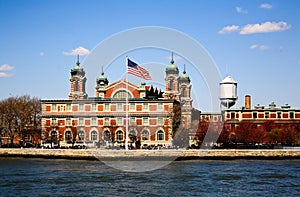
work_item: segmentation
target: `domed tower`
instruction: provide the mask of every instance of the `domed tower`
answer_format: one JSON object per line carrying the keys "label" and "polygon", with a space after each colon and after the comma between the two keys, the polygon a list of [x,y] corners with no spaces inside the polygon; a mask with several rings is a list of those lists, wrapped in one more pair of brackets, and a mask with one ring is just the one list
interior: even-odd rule
{"label": "domed tower", "polygon": [[71,69],[70,86],[69,100],[79,100],[86,99],[88,95],[87,94],[85,90],[86,82],[85,72],[83,68],[80,65],[79,58],[79,54],[77,57],[77,62],[73,69]]}
{"label": "domed tower", "polygon": [[170,64],[166,69],[166,75],[165,79],[166,85],[166,90],[164,96],[166,98],[170,99],[174,99],[178,100],[179,98],[179,86],[178,82],[179,76],[179,72],[178,68],[174,63],[173,52],[172,55],[171,59]]}
{"label": "domed tower", "polygon": [[180,75],[179,80],[179,88],[180,94],[179,99],[182,105],[182,109],[181,107],[182,113],[182,121],[184,125],[182,125],[186,128],[190,128],[191,126],[192,105],[191,92],[191,88],[192,86],[191,81],[187,73],[186,72],[186,68],[184,64],[184,70],[182,75]]}
{"label": "domed tower", "polygon": [[96,87],[96,97],[104,98],[105,96],[106,90],[106,86],[107,86],[109,82],[107,78],[104,74],[103,70],[103,66],[102,68],[102,71],[100,76],[97,78],[96,83],[97,84]]}
{"label": "domed tower", "polygon": [[237,95],[237,82],[233,80],[234,79],[230,76],[227,76],[225,79],[220,82],[220,98],[219,98],[221,103],[224,107],[229,108],[233,106],[236,102],[238,98]]}

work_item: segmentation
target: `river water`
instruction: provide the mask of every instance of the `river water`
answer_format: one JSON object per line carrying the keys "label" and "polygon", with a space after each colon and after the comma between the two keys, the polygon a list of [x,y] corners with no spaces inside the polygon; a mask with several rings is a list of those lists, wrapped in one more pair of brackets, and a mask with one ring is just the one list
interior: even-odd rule
{"label": "river water", "polygon": [[117,170],[97,161],[68,160],[56,159],[0,158],[0,195],[3,196],[300,196],[300,160],[242,160],[222,161],[218,160],[214,161],[206,160],[182,161],[175,161],[168,165],[157,170],[139,173],[126,172]]}

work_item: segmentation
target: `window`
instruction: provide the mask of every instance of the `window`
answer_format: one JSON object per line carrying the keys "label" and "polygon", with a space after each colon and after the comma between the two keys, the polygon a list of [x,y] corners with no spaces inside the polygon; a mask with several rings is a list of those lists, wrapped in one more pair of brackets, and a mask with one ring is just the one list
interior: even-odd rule
{"label": "window", "polygon": [[158,110],[161,111],[163,110],[163,104],[162,103],[158,103]]}
{"label": "window", "polygon": [[130,125],[135,125],[135,117],[130,117]]}
{"label": "window", "polygon": [[148,110],[148,103],[143,103],[143,110]]}
{"label": "window", "polygon": [[231,119],[235,119],[235,112],[231,112]]}
{"label": "window", "polygon": [[92,117],[92,125],[95,125],[93,126],[97,125],[97,118],[96,117]]}
{"label": "window", "polygon": [[107,102],[104,107],[105,109],[105,111],[109,111],[109,104]]}
{"label": "window", "polygon": [[52,141],[56,141],[57,139],[57,132],[53,130],[51,133],[51,139]]}
{"label": "window", "polygon": [[281,117],[281,112],[277,112],[277,118],[280,119]]}
{"label": "window", "polygon": [[96,106],[98,106],[94,103],[92,103],[92,111],[96,111]]}
{"label": "window", "polygon": [[84,119],[83,118],[79,118],[79,126],[83,126],[84,124]]}
{"label": "window", "polygon": [[122,99],[131,98],[131,97],[130,93],[125,90],[120,90],[118,91],[114,94],[112,98],[115,99]]}
{"label": "window", "polygon": [[66,126],[71,126],[71,120],[72,119],[68,118],[66,120]]}
{"label": "window", "polygon": [[149,123],[149,121],[147,117],[144,117],[143,120],[143,125],[148,125]]}
{"label": "window", "polygon": [[71,104],[67,104],[66,106],[66,110],[69,111],[71,111]]}
{"label": "window", "polygon": [[83,104],[79,104],[79,111],[83,111],[84,107],[84,105]]}
{"label": "window", "polygon": [[123,118],[121,117],[117,117],[117,125],[123,125]]}
{"label": "window", "polygon": [[123,131],[119,130],[116,132],[116,140],[119,141],[123,141]]}
{"label": "window", "polygon": [[81,131],[78,132],[78,140],[80,141],[84,141],[85,139],[85,132],[81,130]]}
{"label": "window", "polygon": [[78,89],[78,80],[75,80],[74,89],[74,91],[78,91],[79,87]]}
{"label": "window", "polygon": [[257,112],[253,112],[253,118],[256,119],[257,117]]}
{"label": "window", "polygon": [[58,125],[57,124],[56,118],[52,118],[52,126]]}
{"label": "window", "polygon": [[163,118],[158,118],[158,125],[161,126],[163,125]]}
{"label": "window", "polygon": [[132,129],[129,133],[129,139],[133,142],[135,142],[137,140],[137,136],[135,131],[133,130]]}
{"label": "window", "polygon": [[122,111],[122,103],[117,103],[117,111]]}
{"label": "window", "polygon": [[104,124],[105,126],[109,126],[110,125],[109,122],[109,118],[104,118]]}
{"label": "window", "polygon": [[93,130],[91,133],[91,141],[97,141],[98,135],[97,131]]}
{"label": "window", "polygon": [[164,132],[161,130],[160,129],[157,133],[157,140],[159,141],[164,140]]}
{"label": "window", "polygon": [[66,131],[65,134],[65,141],[72,141],[72,138],[71,131]]}
{"label": "window", "polygon": [[294,112],[289,112],[289,115],[290,119],[294,119]]}
{"label": "window", "polygon": [[269,112],[265,112],[265,118],[269,118]]}
{"label": "window", "polygon": [[184,87],[183,86],[182,91],[181,97],[186,97],[186,88]]}
{"label": "window", "polygon": [[130,105],[130,110],[133,111],[135,110],[135,105],[136,104],[132,103]]}
{"label": "window", "polygon": [[111,141],[111,135],[109,131],[107,129],[104,133],[103,138],[105,141]]}
{"label": "window", "polygon": [[141,135],[142,139],[143,140],[149,140],[149,131],[147,130],[143,130],[142,133],[142,137]]}
{"label": "window", "polygon": [[52,111],[57,111],[57,104],[52,104]]}
{"label": "window", "polygon": [[174,83],[173,79],[170,79],[170,90],[173,90]]}

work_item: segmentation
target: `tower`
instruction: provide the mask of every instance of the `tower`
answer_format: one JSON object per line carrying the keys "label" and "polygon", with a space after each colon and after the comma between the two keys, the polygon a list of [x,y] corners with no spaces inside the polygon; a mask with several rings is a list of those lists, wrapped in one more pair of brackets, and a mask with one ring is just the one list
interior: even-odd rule
{"label": "tower", "polygon": [[191,81],[187,73],[186,72],[186,68],[184,64],[184,69],[183,74],[179,76],[179,81],[178,79],[179,85],[179,90],[180,94],[179,99],[181,103],[182,116],[184,127],[188,129],[189,128],[191,128],[191,123],[192,107],[191,90],[192,84],[191,86]]}
{"label": "tower", "polygon": [[84,69],[80,66],[79,57],[79,55],[78,54],[76,64],[72,70],[71,68],[70,87],[69,100],[80,100],[85,99],[87,98],[87,94],[85,91],[86,80],[85,73]]}
{"label": "tower", "polygon": [[104,74],[103,67],[102,65],[102,70],[101,75],[97,78],[96,83],[97,84],[96,87],[96,97],[104,98],[105,96],[106,90],[106,86],[107,86],[109,82],[106,76]]}
{"label": "tower", "polygon": [[174,63],[173,52],[172,55],[171,59],[170,64],[166,69],[166,78],[165,76],[166,90],[164,96],[165,98],[179,100],[179,94],[180,96],[179,90],[179,86],[178,82],[179,76],[179,72],[178,68]]}
{"label": "tower", "polygon": [[221,103],[224,107],[228,109],[229,108],[233,106],[236,102],[238,98],[237,95],[237,82],[233,80],[233,79],[231,76],[227,76],[224,80],[221,81],[219,85],[220,85],[220,98],[219,98]]}

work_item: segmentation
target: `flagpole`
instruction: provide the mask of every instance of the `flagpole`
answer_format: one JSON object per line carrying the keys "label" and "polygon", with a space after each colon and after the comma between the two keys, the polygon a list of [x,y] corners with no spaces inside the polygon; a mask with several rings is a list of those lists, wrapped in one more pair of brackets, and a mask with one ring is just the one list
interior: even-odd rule
{"label": "flagpole", "polygon": [[[126,92],[126,108],[125,106],[126,110],[126,120],[125,123],[126,121],[125,125],[126,123],[125,138],[125,150],[128,150],[128,92]],[[126,56],[126,91],[128,91],[128,56]]]}

